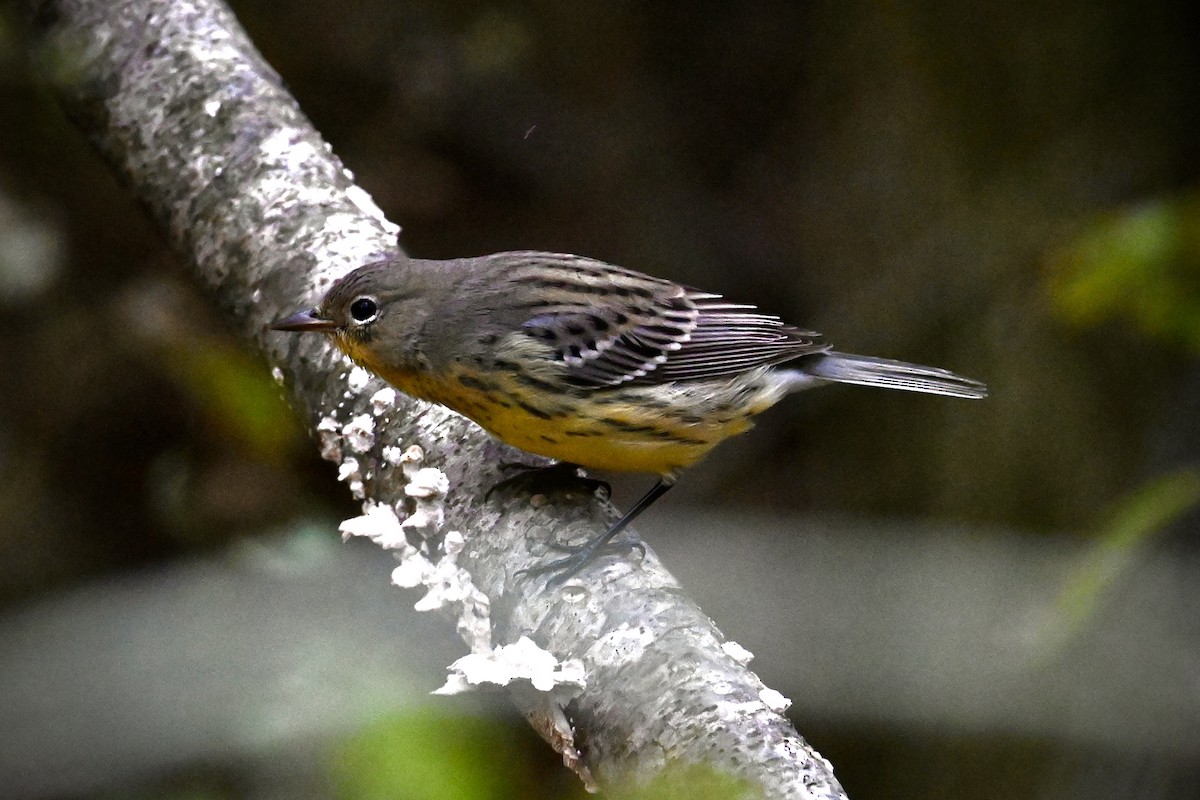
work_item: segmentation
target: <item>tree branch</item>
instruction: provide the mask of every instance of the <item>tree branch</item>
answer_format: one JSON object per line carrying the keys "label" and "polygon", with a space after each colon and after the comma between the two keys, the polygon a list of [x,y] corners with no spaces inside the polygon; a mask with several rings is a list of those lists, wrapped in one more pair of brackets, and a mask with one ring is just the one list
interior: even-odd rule
{"label": "tree branch", "polygon": [[266,332],[265,323],[312,300],[340,274],[394,250],[397,232],[336,159],[222,3],[207,0],[45,0],[31,3],[39,64],[57,88],[69,113],[139,199],[233,326],[263,351],[354,492],[365,501],[365,515],[343,526],[398,551],[397,582],[421,581],[431,588],[423,606],[452,609],[474,656],[457,665],[449,689],[480,681],[507,682],[514,701],[587,781],[590,770],[606,786],[645,782],[671,765],[704,763],[772,797],[843,797],[828,763],[807,745],[780,713],[787,703],[744,666],[749,655],[721,635],[648,549],[644,559],[605,559],[556,591],[519,573],[546,558],[549,539],[578,541],[600,532],[612,515],[611,507],[584,492],[556,492],[547,497],[505,490],[486,502],[484,492],[500,478],[499,458],[529,460],[493,440],[471,423],[443,409],[398,395],[346,361],[321,339]]}

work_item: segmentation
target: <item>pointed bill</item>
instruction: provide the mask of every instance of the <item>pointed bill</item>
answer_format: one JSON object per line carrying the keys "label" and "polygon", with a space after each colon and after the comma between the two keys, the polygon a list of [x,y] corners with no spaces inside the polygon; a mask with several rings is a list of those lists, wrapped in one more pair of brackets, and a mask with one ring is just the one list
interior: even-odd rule
{"label": "pointed bill", "polygon": [[320,332],[332,332],[338,329],[335,322],[317,315],[317,308],[301,311],[271,323],[268,327],[273,330],[284,331],[307,332],[313,331]]}

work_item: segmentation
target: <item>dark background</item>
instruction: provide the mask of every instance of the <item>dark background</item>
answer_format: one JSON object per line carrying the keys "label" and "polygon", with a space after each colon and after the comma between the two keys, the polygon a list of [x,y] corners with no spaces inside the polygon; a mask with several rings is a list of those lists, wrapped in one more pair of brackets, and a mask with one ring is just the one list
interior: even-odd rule
{"label": "dark background", "polygon": [[[1199,286],[1195,202],[1200,55],[1189,3],[781,2],[708,3],[246,2],[233,7],[261,50],[361,184],[404,230],[400,240],[410,255],[446,257],[525,248],[582,253],[722,293],[826,334],[839,349],[939,365],[989,382],[993,397],[979,404],[841,387],[794,398],[688,475],[642,526],[650,537],[692,506],[802,518],[836,514],[919,530],[931,524],[1103,542],[1105,524],[1153,479],[1196,464],[1198,434],[1195,299]],[[26,66],[21,17],[6,6],[0,29],[0,599],[18,613],[97,580],[163,567],[313,521],[330,536],[355,507],[286,410],[264,364],[230,337],[132,201],[61,114]],[[1057,797],[1107,756],[1050,736],[910,728],[819,714],[798,724],[856,797]],[[1125,796],[1192,797],[1200,744],[1189,755],[1145,756],[1165,779]],[[242,793],[221,764],[195,775],[185,766],[136,786],[149,797],[165,786],[221,796]],[[1105,270],[1120,245],[1134,254],[1116,288],[1071,305],[1071,286]],[[1194,553],[1195,513],[1141,542],[1169,559]],[[553,761],[515,724],[505,728],[542,771]],[[622,503],[644,485],[620,483]]]}

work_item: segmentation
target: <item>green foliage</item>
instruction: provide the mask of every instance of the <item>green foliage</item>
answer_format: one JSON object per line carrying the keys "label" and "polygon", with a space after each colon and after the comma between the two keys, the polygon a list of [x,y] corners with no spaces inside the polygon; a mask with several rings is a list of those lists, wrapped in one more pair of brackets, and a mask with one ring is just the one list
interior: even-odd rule
{"label": "green foliage", "polygon": [[[543,800],[588,797],[578,779],[557,765],[551,765],[552,774],[538,774],[538,759],[521,745],[523,739],[511,726],[489,720],[447,715],[431,708],[404,715],[387,718],[339,746],[331,771],[337,796],[346,800]],[[757,800],[763,796],[759,787],[731,777],[703,764],[673,764],[646,785],[608,788],[602,795],[615,800]],[[534,747],[545,748],[539,741]]]}
{"label": "green foliage", "polygon": [[736,779],[705,764],[684,764],[676,763],[669,766],[646,785],[626,790],[617,790],[610,793],[612,797],[622,800],[757,800],[764,797],[761,787]]}
{"label": "green foliage", "polygon": [[[1096,221],[1054,256],[1055,275],[1051,288],[1056,307],[1068,319],[1079,325],[1093,325],[1110,318],[1125,318],[1156,339],[1200,352],[1200,194],[1192,194],[1152,201],[1112,213]],[[1107,525],[1102,528],[1090,557],[1065,582],[1054,621],[1046,632],[1059,640],[1074,633],[1095,611],[1109,586],[1129,567],[1139,546],[1200,502],[1200,469],[1188,468],[1152,479],[1118,502]]]}
{"label": "green foliage", "polygon": [[529,761],[519,748],[512,727],[488,720],[445,715],[429,709],[400,717],[391,717],[364,731],[343,745],[335,759],[333,774],[338,796],[347,800],[501,800],[554,795],[530,791]]}
{"label": "green foliage", "polygon": [[1200,468],[1185,468],[1150,480],[1119,501],[1111,513],[1109,521],[1099,531],[1090,552],[1066,577],[1057,601],[1035,631],[1032,640],[1042,658],[1052,658],[1060,654],[1065,646],[1085,632],[1088,623],[1099,612],[1108,593],[1134,562],[1141,547],[1200,503]]}
{"label": "green foliage", "polygon": [[1059,600],[1059,610],[1068,628],[1073,627],[1092,614],[1103,593],[1125,569],[1134,557],[1137,547],[1200,503],[1200,469],[1190,468],[1154,478],[1123,499],[1113,512],[1111,520],[1101,531],[1091,554],[1067,582]]}
{"label": "green foliage", "polygon": [[1054,302],[1062,315],[1079,325],[1092,325],[1109,318],[1125,318],[1156,338],[1200,351],[1200,195],[1190,195],[1153,201],[1106,215],[1087,226],[1083,233],[1053,256],[1055,271],[1051,289]]}
{"label": "green foliage", "polygon": [[293,413],[282,400],[279,386],[267,375],[260,362],[239,349],[215,338],[193,342],[176,350],[169,362],[172,376],[199,405],[207,416],[221,428],[223,433],[260,458],[267,460],[282,460],[293,453],[297,444],[303,441]]}

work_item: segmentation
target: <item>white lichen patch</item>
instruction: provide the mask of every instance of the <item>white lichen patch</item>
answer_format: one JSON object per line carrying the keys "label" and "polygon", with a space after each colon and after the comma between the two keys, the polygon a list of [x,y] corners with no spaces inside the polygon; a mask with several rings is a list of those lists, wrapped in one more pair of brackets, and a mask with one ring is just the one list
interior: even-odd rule
{"label": "white lichen patch", "polygon": [[736,642],[732,641],[728,641],[720,645],[725,654],[740,664],[745,665],[749,663],[754,658],[753,653]]}
{"label": "white lichen patch", "polygon": [[764,687],[759,691],[759,697],[766,706],[776,713],[784,713],[792,704],[789,698],[776,690]]}
{"label": "white lichen patch", "polygon": [[374,394],[370,399],[372,410],[375,414],[382,414],[394,406],[397,395],[396,391],[390,387],[385,387]]}
{"label": "white lichen patch", "polygon": [[424,538],[429,538],[439,530],[444,521],[444,498],[449,486],[448,478],[441,471],[434,468],[418,468],[410,475],[405,468],[405,473],[409,480],[404,489],[406,496],[413,498],[415,502],[415,509],[402,524],[405,529],[416,532]]}
{"label": "white lichen patch", "polygon": [[342,454],[340,431],[340,425],[336,418],[329,416],[324,416],[316,426],[320,455],[326,460],[334,462],[340,461]]}
{"label": "white lichen patch", "polygon": [[365,498],[362,473],[360,471],[360,465],[357,459],[352,457],[346,457],[339,466],[338,480],[346,483],[352,494],[357,499],[361,499]]}
{"label": "white lichen patch", "polygon": [[392,445],[387,445],[382,450],[382,457],[387,463],[393,466],[397,466],[401,464],[404,456],[404,450],[398,446]]}
{"label": "white lichen patch", "polygon": [[[324,221],[324,229],[335,233],[320,243],[320,253],[332,262],[364,264],[379,257],[376,237],[381,226],[393,239],[401,231],[399,226],[382,218],[367,218],[351,208],[330,213]],[[353,202],[357,199],[349,194],[349,189],[345,196]]]}
{"label": "white lichen patch", "polygon": [[465,602],[488,604],[487,597],[477,598],[475,588],[471,582],[469,574],[456,565],[452,559],[443,558],[434,563],[421,555],[417,558],[408,559],[394,570],[392,576],[393,583],[404,588],[414,588],[421,585],[427,586],[427,594],[413,606],[419,611],[430,611]]}
{"label": "white lichen patch", "polygon": [[501,687],[517,682],[526,682],[540,692],[552,692],[559,695],[558,700],[565,703],[582,691],[586,681],[582,662],[577,659],[558,660],[552,653],[539,647],[527,636],[522,636],[517,642],[486,652],[475,652],[456,660],[450,667],[450,674],[445,685],[436,690],[433,694],[457,694],[485,684]]}
{"label": "white lichen patch", "polygon": [[385,229],[394,235],[400,231],[399,226],[387,219],[383,212],[367,192],[356,184],[348,187],[345,191],[348,198],[357,208],[384,225]]}
{"label": "white lichen patch", "polygon": [[[473,584],[469,573],[456,565],[457,551],[447,553],[435,563],[414,547],[396,555],[401,562],[392,573],[393,584],[405,588],[426,587],[426,593],[413,607],[419,611],[429,611],[449,607],[458,609],[457,630],[473,652],[485,652],[491,650],[490,600]],[[449,532],[445,538],[462,540],[461,533]]]}
{"label": "white lichen patch", "polygon": [[359,366],[354,366],[350,371],[346,378],[347,385],[350,390],[354,392],[359,392],[367,386],[371,379],[371,373]]}
{"label": "white lichen patch", "polygon": [[[291,130],[284,128],[280,128],[262,140],[259,146],[262,156],[273,161],[295,157],[297,149],[295,138]],[[305,148],[311,152],[311,144]]]}
{"label": "white lichen patch", "polygon": [[459,531],[449,531],[443,539],[443,550],[446,555],[450,557],[456,557],[465,548],[465,536]]}
{"label": "white lichen patch", "polygon": [[465,538],[459,531],[449,531],[442,536],[440,557],[428,553],[412,543],[436,542],[444,519],[444,500],[449,484],[447,477],[439,470],[422,466],[423,452],[420,447],[412,446],[401,452],[396,447],[384,448],[388,461],[400,466],[406,479],[405,494],[414,501],[414,511],[401,522],[394,509],[368,502],[363,515],[343,523],[341,527],[344,536],[364,536],[394,553],[399,563],[392,573],[393,583],[404,588],[426,587],[426,593],[414,606],[420,611],[450,608],[458,611],[457,630],[473,652],[491,652],[490,600],[473,583],[470,573],[458,566],[457,559],[465,545]]}
{"label": "white lichen patch", "polygon": [[436,496],[444,496],[449,488],[449,482],[447,476],[439,469],[424,467],[417,470],[411,477],[404,490],[407,496],[419,499],[424,499]]}
{"label": "white lichen patch", "polygon": [[372,416],[364,413],[355,417],[341,428],[341,433],[344,440],[353,452],[366,453],[373,447],[375,440],[375,423]]}
{"label": "white lichen patch", "polygon": [[385,505],[366,503],[363,515],[343,521],[338,528],[344,539],[354,536],[367,538],[383,549],[398,551],[412,550],[415,554],[416,549],[408,543],[399,519],[393,509]]}
{"label": "white lichen patch", "polygon": [[418,471],[422,468],[423,460],[423,451],[421,447],[417,445],[412,445],[403,451],[395,463],[402,467],[402,473],[408,480],[412,480]]}

